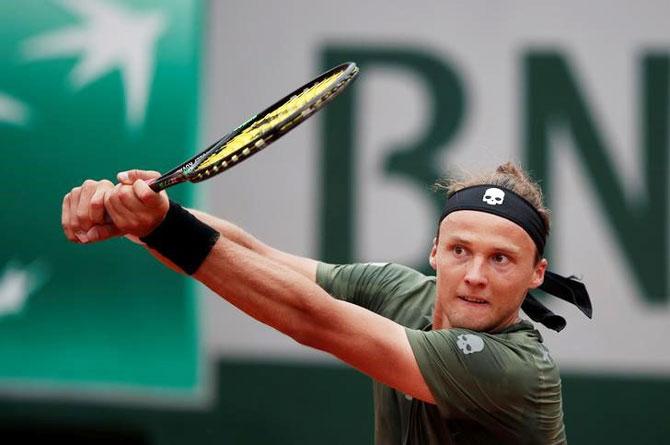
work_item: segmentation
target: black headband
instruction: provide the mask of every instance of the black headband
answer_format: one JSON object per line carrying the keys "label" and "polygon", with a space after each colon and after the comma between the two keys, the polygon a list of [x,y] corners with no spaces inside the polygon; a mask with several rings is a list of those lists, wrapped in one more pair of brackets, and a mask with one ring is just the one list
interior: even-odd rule
{"label": "black headband", "polygon": [[485,212],[500,216],[515,223],[525,230],[534,242],[538,250],[539,255],[543,255],[547,234],[547,230],[544,221],[535,207],[526,200],[512,191],[508,189],[492,185],[479,185],[461,189],[450,196],[446,203],[445,208],[440,218],[440,222],[451,212],[459,210],[472,210]]}
{"label": "black headband", "polygon": [[[508,219],[524,229],[536,245],[539,255],[543,255],[548,230],[544,221],[535,207],[522,197],[507,188],[486,184],[469,187],[456,191],[450,196],[440,217],[439,224],[450,213],[461,210],[469,210],[485,212]],[[577,306],[587,317],[592,318],[592,307],[588,293],[583,283],[572,277],[565,277],[546,270],[543,284],[538,288],[545,292]],[[526,297],[521,307],[532,320],[541,323],[552,330],[561,331],[567,323],[564,318],[553,313],[529,292]]]}

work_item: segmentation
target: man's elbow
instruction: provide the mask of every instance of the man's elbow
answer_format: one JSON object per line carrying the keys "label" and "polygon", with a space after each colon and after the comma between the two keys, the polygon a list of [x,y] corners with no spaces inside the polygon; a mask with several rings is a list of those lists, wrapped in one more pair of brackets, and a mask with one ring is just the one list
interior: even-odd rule
{"label": "man's elbow", "polygon": [[302,345],[328,352],[328,340],[330,329],[329,325],[333,321],[328,315],[327,304],[315,304],[315,302],[308,302],[299,312],[296,322],[291,328],[291,332],[289,334],[294,340]]}

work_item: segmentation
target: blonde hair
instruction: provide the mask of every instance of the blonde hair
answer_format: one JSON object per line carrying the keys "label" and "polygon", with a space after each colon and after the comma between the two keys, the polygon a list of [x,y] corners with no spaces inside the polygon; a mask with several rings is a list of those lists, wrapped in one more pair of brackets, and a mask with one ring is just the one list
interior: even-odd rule
{"label": "blonde hair", "polygon": [[495,172],[486,172],[457,179],[441,180],[435,183],[434,190],[446,192],[447,197],[464,188],[479,185],[491,185],[503,187],[512,191],[526,200],[537,210],[545,224],[547,236],[549,234],[550,224],[550,210],[543,204],[543,195],[539,184],[534,180],[519,166],[511,162],[506,162],[496,168]]}

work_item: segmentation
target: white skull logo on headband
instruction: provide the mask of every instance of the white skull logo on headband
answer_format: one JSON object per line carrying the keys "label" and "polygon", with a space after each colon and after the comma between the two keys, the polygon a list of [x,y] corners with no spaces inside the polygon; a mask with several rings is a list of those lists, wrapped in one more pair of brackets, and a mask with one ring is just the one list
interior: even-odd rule
{"label": "white skull logo on headband", "polygon": [[490,205],[499,205],[503,204],[505,195],[504,191],[500,189],[496,188],[490,188],[485,191],[482,201]]}

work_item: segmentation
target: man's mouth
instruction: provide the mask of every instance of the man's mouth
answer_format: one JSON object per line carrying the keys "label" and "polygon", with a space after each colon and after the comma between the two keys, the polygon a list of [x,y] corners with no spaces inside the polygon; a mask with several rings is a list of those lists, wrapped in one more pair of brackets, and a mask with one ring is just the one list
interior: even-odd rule
{"label": "man's mouth", "polygon": [[471,296],[463,295],[459,295],[458,298],[469,303],[482,305],[487,304],[488,304],[488,301],[484,299]]}

